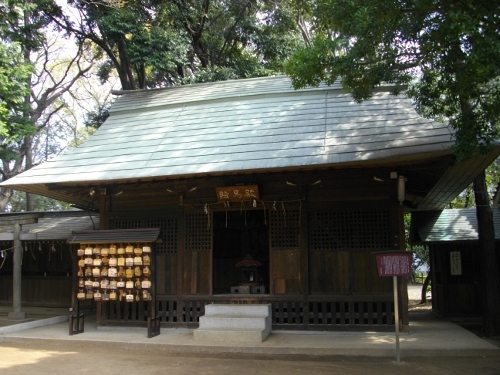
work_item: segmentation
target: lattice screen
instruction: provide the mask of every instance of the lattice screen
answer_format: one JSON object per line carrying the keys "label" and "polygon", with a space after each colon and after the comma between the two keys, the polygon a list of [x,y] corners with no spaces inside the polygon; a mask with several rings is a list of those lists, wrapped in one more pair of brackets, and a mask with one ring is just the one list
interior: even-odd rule
{"label": "lattice screen", "polygon": [[145,220],[145,227],[150,228],[160,228],[161,232],[160,236],[161,240],[157,242],[156,249],[158,254],[173,254],[177,253],[177,218],[163,218],[161,219],[149,219]]}
{"label": "lattice screen", "polygon": [[161,241],[158,241],[155,246],[157,254],[173,254],[177,253],[177,218],[158,218],[156,219],[113,219],[110,223],[110,229],[128,229],[151,228],[160,228],[160,237]]}
{"label": "lattice screen", "polygon": [[392,248],[393,244],[392,238],[391,217],[390,210],[361,210],[357,211],[326,211],[309,213],[309,237],[311,250],[354,249],[363,249]]}
{"label": "lattice screen", "polygon": [[273,248],[295,248],[299,247],[300,221],[300,212],[299,208],[294,210],[270,210],[270,224],[271,246]]}
{"label": "lattice screen", "polygon": [[212,231],[208,224],[208,219],[206,214],[201,213],[199,214],[196,213],[192,214],[186,214],[186,251],[194,251],[211,250],[212,243],[211,236]]}
{"label": "lattice screen", "polygon": [[110,229],[138,229],[143,227],[142,224],[142,220],[138,219],[112,219],[110,223]]}

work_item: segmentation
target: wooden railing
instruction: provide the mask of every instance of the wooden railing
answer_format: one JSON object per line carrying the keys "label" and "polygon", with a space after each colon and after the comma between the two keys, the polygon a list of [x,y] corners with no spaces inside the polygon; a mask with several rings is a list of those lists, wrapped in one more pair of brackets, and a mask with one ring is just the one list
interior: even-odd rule
{"label": "wooden railing", "polygon": [[394,323],[394,306],[390,296],[381,296],[377,299],[372,296],[329,297],[311,298],[306,302],[299,300],[268,298],[263,297],[257,300],[245,300],[234,298],[214,298],[209,300],[205,297],[191,297],[187,300],[178,301],[174,298],[169,296],[157,296],[157,314],[160,318],[163,326],[175,325],[180,326],[197,327],[200,316],[204,315],[205,305],[212,303],[272,303],[272,323],[274,329],[307,329],[330,330],[361,327],[365,328],[370,327],[381,329],[393,327]]}

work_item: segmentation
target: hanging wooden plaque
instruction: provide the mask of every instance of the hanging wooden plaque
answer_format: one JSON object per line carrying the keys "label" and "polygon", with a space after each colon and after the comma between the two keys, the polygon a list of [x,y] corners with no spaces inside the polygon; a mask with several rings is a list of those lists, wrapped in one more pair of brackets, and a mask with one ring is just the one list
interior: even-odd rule
{"label": "hanging wooden plaque", "polygon": [[242,186],[216,187],[216,191],[217,197],[218,202],[233,202],[250,201],[254,199],[257,200],[259,199],[259,193],[257,185],[246,185]]}

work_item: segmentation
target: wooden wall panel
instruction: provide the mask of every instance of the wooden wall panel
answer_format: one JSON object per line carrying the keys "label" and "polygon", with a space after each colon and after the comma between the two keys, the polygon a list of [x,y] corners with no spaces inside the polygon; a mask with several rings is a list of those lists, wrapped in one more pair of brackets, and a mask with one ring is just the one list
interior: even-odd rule
{"label": "wooden wall panel", "polygon": [[202,294],[207,294],[207,295],[211,293],[211,276],[212,272],[211,267],[212,262],[211,261],[211,252],[207,251],[199,251],[197,259],[197,270],[198,274],[196,287],[197,293]]}
{"label": "wooden wall panel", "polygon": [[296,249],[290,250],[275,250],[271,252],[272,276],[272,281],[274,285],[274,294],[295,294],[301,292],[300,287],[301,268],[300,267],[300,250]]}
{"label": "wooden wall panel", "polygon": [[176,295],[177,279],[177,254],[158,254],[156,257],[156,271],[157,279],[156,292],[159,294]]}
{"label": "wooden wall panel", "polygon": [[[70,307],[71,303],[72,290],[70,277],[63,277],[23,276],[22,281],[22,286],[21,297],[23,305],[34,306]],[[12,304],[12,276],[0,276],[0,303],[5,304]]]}
{"label": "wooden wall panel", "polygon": [[[196,286],[196,272],[193,275],[192,263],[196,261],[197,252],[185,252],[183,258],[183,280],[182,287],[183,294],[196,294],[196,288],[192,286],[192,282]],[[196,271],[196,267],[195,270]]]}
{"label": "wooden wall panel", "polygon": [[479,288],[474,285],[468,284],[449,284],[446,289],[445,298],[446,298],[447,306],[451,306],[448,311],[452,314],[479,314],[481,311],[481,304]]}
{"label": "wooden wall panel", "polygon": [[375,255],[369,251],[360,251],[356,252],[352,252],[352,274],[356,276],[352,278],[352,293],[387,293],[391,291],[392,285],[392,277],[379,277],[377,269]]}
{"label": "wooden wall panel", "polygon": [[210,294],[210,285],[211,265],[210,252],[206,251],[188,251],[184,253],[183,266],[183,294]]}
{"label": "wooden wall panel", "polygon": [[350,273],[351,269],[349,259],[350,259],[349,252],[345,251],[317,251],[311,253],[309,264],[310,286],[310,294],[325,294],[346,293],[350,293]]}
{"label": "wooden wall panel", "polygon": [[391,291],[391,279],[379,277],[377,272],[374,253],[366,251],[317,251],[310,254],[309,274],[310,274],[310,294],[347,293],[387,293]]}

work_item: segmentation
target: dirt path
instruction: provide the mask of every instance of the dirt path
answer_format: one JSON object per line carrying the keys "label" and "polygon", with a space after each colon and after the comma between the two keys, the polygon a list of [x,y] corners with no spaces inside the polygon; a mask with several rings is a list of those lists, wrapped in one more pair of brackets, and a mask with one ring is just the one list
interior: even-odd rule
{"label": "dirt path", "polygon": [[308,374],[320,375],[324,374],[375,375],[393,375],[404,373],[408,375],[439,375],[454,375],[469,374],[496,375],[500,374],[500,357],[463,358],[447,357],[413,358],[403,359],[399,365],[389,358],[357,357],[347,357],[313,358],[284,356],[280,357],[246,356],[242,358],[234,355],[186,356],[173,356],[158,352],[122,350],[111,347],[103,349],[82,348],[77,350],[67,350],[60,345],[28,346],[5,344],[0,344],[0,373],[12,375],[31,373],[42,375],[70,374],[74,375],[85,374],[114,375],[122,373],[147,375],[151,374],[174,375],[194,374],[205,375],[283,375]]}

